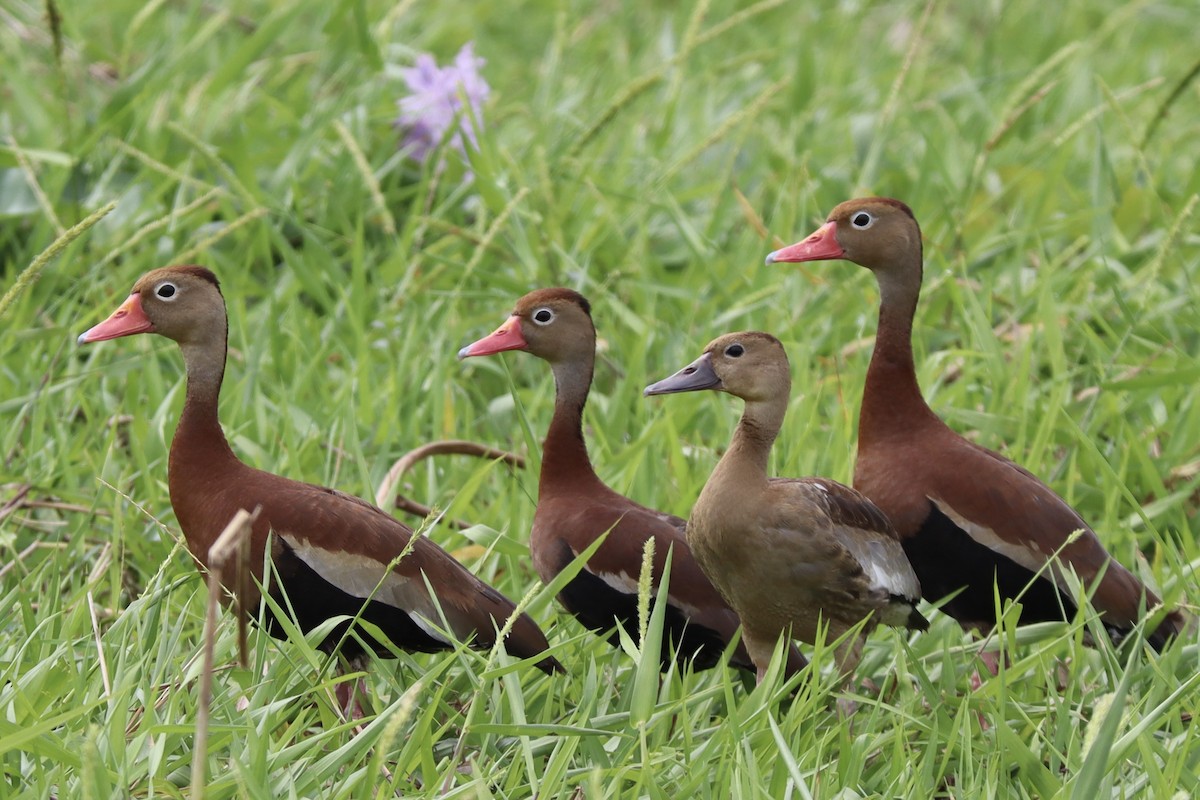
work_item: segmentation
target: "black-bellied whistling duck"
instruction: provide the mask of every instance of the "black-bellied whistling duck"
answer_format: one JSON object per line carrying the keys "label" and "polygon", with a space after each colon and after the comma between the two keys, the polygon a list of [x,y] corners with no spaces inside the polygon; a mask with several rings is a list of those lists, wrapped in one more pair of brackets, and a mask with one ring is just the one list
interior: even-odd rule
{"label": "black-bellied whistling duck", "polygon": [[[825,478],[769,478],[767,472],[768,458],[787,409],[791,386],[789,362],[779,339],[762,332],[742,332],[723,335],[710,343],[699,358],[679,372],[644,389],[647,396],[701,390],[724,391],[744,400],[744,411],[730,445],[711,474],[693,508],[687,524],[687,539],[701,567],[742,619],[744,639],[761,680],[782,634],[813,643],[823,620],[828,626],[831,641],[866,619],[863,636],[879,622],[896,627],[925,630],[929,624],[914,606],[920,596],[920,585],[898,541],[896,532],[882,512],[859,492]],[[862,637],[844,639],[835,653],[841,674],[851,675],[861,656]]]}
{"label": "black-bellied whistling duck", "polygon": [[[530,541],[533,563],[542,580],[548,583],[603,534],[609,534],[574,579],[558,594],[562,605],[584,625],[619,647],[619,624],[632,636],[638,635],[637,589],[646,540],[654,539],[653,587],[656,594],[669,550],[673,553],[661,664],[667,669],[673,649],[680,661],[689,661],[697,670],[717,665],[740,623],[698,567],[684,535],[685,520],[647,508],[612,490],[596,475],[589,458],[582,430],[582,415],[592,381],[597,337],[586,298],[567,288],[538,289],[519,299],[510,317],[494,333],[459,350],[460,359],[522,349],[550,363],[556,383],[555,411],[544,443],[537,504]],[[753,668],[742,641],[730,658],[735,667]],[[790,652],[789,670],[797,671],[805,664],[795,649]]]}
{"label": "black-bellied whistling duck", "polygon": [[[1159,605],[1161,600],[1109,554],[1079,514],[1042,482],[1015,463],[954,433],[927,405],[918,386],[911,347],[912,324],[922,281],[923,253],[921,233],[913,212],[903,203],[889,198],[862,198],[838,204],[822,227],[801,242],[769,254],[767,263],[843,259],[865,266],[875,274],[881,294],[878,330],[864,388],[854,485],[886,513],[898,530],[927,599],[936,601],[958,591],[942,608],[967,628],[990,627],[996,622],[994,586],[1002,599],[1020,599],[1022,623],[1070,618],[1076,607],[1062,571],[1071,568],[1085,585],[1096,587],[1091,600],[1109,631],[1119,638],[1137,624],[1142,609]],[[1180,610],[1173,610],[1147,638],[1158,649],[1187,623]]]}
{"label": "black-bellied whistling duck", "polygon": [[[228,325],[224,301],[214,274],[199,266],[176,266],[149,271],[136,282],[130,296],[108,319],[78,337],[81,344],[141,333],[156,333],[176,341],[182,350],[187,372],[186,402],[170,448],[168,479],[171,502],[192,556],[206,569],[210,546],[239,509],[262,507],[251,536],[251,566],[260,584],[269,533],[274,575],[270,590],[284,608],[291,608],[301,629],[308,631],[333,616],[358,616],[379,628],[399,648],[430,653],[454,647],[454,638],[484,649],[493,645],[500,629],[516,610],[512,602],[476,577],[442,549],[370,503],[335,490],[296,481],[246,466],[231,450],[218,419],[218,400],[226,359]],[[545,655],[548,640],[530,617],[521,614],[503,644],[512,655],[538,659],[537,666],[547,673],[563,670],[555,659]],[[334,628],[321,645],[327,651],[341,642],[340,656],[354,663],[366,653],[356,637],[343,638],[348,621]],[[390,652],[362,631],[358,633],[379,656]],[[269,611],[264,625],[273,635],[284,635]],[[246,600],[246,608],[257,608],[258,596]],[[281,583],[287,600],[278,591]]]}

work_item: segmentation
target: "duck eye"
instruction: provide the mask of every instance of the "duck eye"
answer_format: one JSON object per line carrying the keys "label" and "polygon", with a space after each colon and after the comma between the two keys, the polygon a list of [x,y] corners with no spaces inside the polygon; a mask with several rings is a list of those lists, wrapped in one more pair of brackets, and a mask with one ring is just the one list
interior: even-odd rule
{"label": "duck eye", "polygon": [[177,289],[175,285],[169,282],[162,283],[156,288],[155,293],[159,298],[166,300],[173,299],[177,292]]}
{"label": "duck eye", "polygon": [[869,212],[862,211],[854,214],[851,218],[851,225],[857,229],[864,230],[870,227],[873,223],[875,219]]}
{"label": "duck eye", "polygon": [[533,321],[540,325],[545,325],[550,323],[554,319],[555,315],[551,309],[547,308],[540,308],[535,311],[532,316]]}
{"label": "duck eye", "polygon": [[744,347],[740,344],[735,343],[725,349],[725,355],[729,357],[736,358],[740,357],[745,353]]}

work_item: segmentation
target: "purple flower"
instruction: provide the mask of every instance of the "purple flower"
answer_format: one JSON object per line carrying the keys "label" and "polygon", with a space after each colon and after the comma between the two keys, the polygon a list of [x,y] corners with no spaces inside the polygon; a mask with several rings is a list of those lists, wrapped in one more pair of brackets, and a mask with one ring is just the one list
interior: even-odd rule
{"label": "purple flower", "polygon": [[[465,155],[464,135],[474,149],[478,146],[475,125],[482,125],[482,106],[491,89],[478,71],[487,62],[473,53],[473,43],[467,43],[458,53],[453,64],[440,68],[432,55],[424,54],[417,57],[414,67],[402,71],[410,94],[398,100],[400,112],[395,124],[404,131],[404,146],[409,147],[412,158],[423,162],[436,147],[448,138],[449,145]],[[469,110],[464,108],[464,99],[470,106]]]}

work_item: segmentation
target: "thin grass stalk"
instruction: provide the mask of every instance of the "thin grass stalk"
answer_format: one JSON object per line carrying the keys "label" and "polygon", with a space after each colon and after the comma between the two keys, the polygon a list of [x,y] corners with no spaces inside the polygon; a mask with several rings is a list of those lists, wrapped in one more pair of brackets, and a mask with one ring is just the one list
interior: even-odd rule
{"label": "thin grass stalk", "polygon": [[[36,172],[33,168],[23,148],[19,145],[14,137],[10,134],[9,138],[10,150],[15,156],[19,166],[26,178],[27,183],[43,212],[53,225],[57,236],[61,237],[64,233],[65,229],[48,197],[42,188]],[[51,19],[57,19],[56,13]]]}
{"label": "thin grass stalk", "polygon": [[8,309],[22,293],[28,289],[38,278],[43,269],[69,245],[115,209],[117,202],[111,201],[73,227],[65,231],[59,236],[22,271],[13,285],[0,300],[0,318],[3,318]]}
{"label": "thin grass stalk", "polygon": [[[238,610],[243,611],[244,587],[248,586],[250,570],[248,547],[254,524],[262,508],[257,506],[254,511],[239,510],[209,549],[208,597],[204,627],[203,659],[195,731],[191,792],[191,797],[203,800],[207,792],[207,761],[217,620],[220,598],[224,590],[222,579],[225,566],[231,557],[235,558],[234,585],[239,589]],[[244,647],[245,637],[244,628],[246,616],[239,612],[239,646]],[[240,657],[245,658],[245,651],[240,649]]]}
{"label": "thin grass stalk", "polygon": [[372,202],[381,221],[385,233],[390,236],[394,236],[397,230],[395,221],[388,207],[379,183],[372,170],[366,156],[348,128],[339,120],[335,120],[333,124],[336,131],[348,150],[367,188]]}

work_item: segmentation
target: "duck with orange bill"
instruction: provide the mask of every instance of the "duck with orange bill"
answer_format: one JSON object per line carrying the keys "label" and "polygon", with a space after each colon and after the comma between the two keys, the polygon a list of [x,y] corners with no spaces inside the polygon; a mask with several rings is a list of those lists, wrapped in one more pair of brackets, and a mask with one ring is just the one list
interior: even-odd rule
{"label": "duck with orange bill", "polygon": [[969,441],[948,427],[927,405],[917,381],[910,338],[924,271],[921,230],[911,209],[897,199],[870,197],[847,201],[834,208],[823,225],[806,239],[768,255],[767,264],[845,259],[872,271],[880,291],[878,329],[862,398],[854,486],[881,508],[894,523],[928,601],[947,599],[940,608],[968,628],[989,628],[996,623],[996,598],[1020,601],[1022,623],[1070,619],[1078,608],[1066,574],[1071,570],[1091,593],[1091,602],[1111,635],[1118,640],[1137,627],[1146,611],[1158,609],[1144,635],[1159,650],[1190,623],[1180,609],[1163,611],[1159,597],[1111,555],[1080,515],[1041,480],[1009,459]]}
{"label": "duck with orange bill", "polygon": [[[173,266],[147,272],[134,285],[131,294],[110,317],[78,337],[80,343],[93,343],[141,333],[154,333],[175,341],[182,352],[187,374],[186,401],[171,444],[167,476],[171,503],[189,549],[201,569],[207,569],[210,545],[239,510],[261,509],[251,535],[251,564],[259,586],[265,582],[262,567],[268,546],[272,572],[268,589],[281,608],[289,609],[304,632],[334,617],[360,618],[378,628],[396,647],[425,653],[453,649],[458,640],[489,649],[515,610],[514,603],[479,579],[438,546],[373,505],[337,490],[297,481],[247,466],[234,454],[218,419],[218,401],[226,363],[228,326],[225,303],[215,274],[200,266]],[[519,613],[503,643],[508,652],[551,674],[563,668],[548,652],[548,640],[530,617]],[[389,656],[389,649],[363,631],[346,638],[348,620],[335,626],[321,644],[328,651],[339,645],[343,659],[356,664],[370,651],[379,656]],[[268,608],[263,626],[275,636],[285,635]],[[258,596],[242,599],[245,608],[258,608]],[[338,698],[349,709],[348,690]]]}
{"label": "duck with orange bill", "polygon": [[[699,670],[723,663],[722,655],[737,635],[739,619],[698,567],[684,534],[685,520],[643,506],[611,489],[596,473],[589,456],[583,432],[583,412],[592,383],[596,345],[591,303],[570,288],[539,289],[520,298],[507,320],[492,334],[461,349],[459,358],[492,355],[510,350],[525,351],[549,363],[556,385],[555,408],[544,443],[537,501],[530,541],[533,563],[543,581],[550,582],[599,538],[606,537],[577,574],[558,594],[561,604],[585,626],[619,646],[620,638],[614,626],[622,626],[630,636],[638,632],[638,585],[645,543],[654,542],[652,584],[655,597],[669,556],[671,567],[660,664],[664,670],[675,660]],[[743,642],[739,642],[729,658],[732,666],[754,669]],[[789,649],[786,670],[792,674],[806,663],[796,649]]]}

